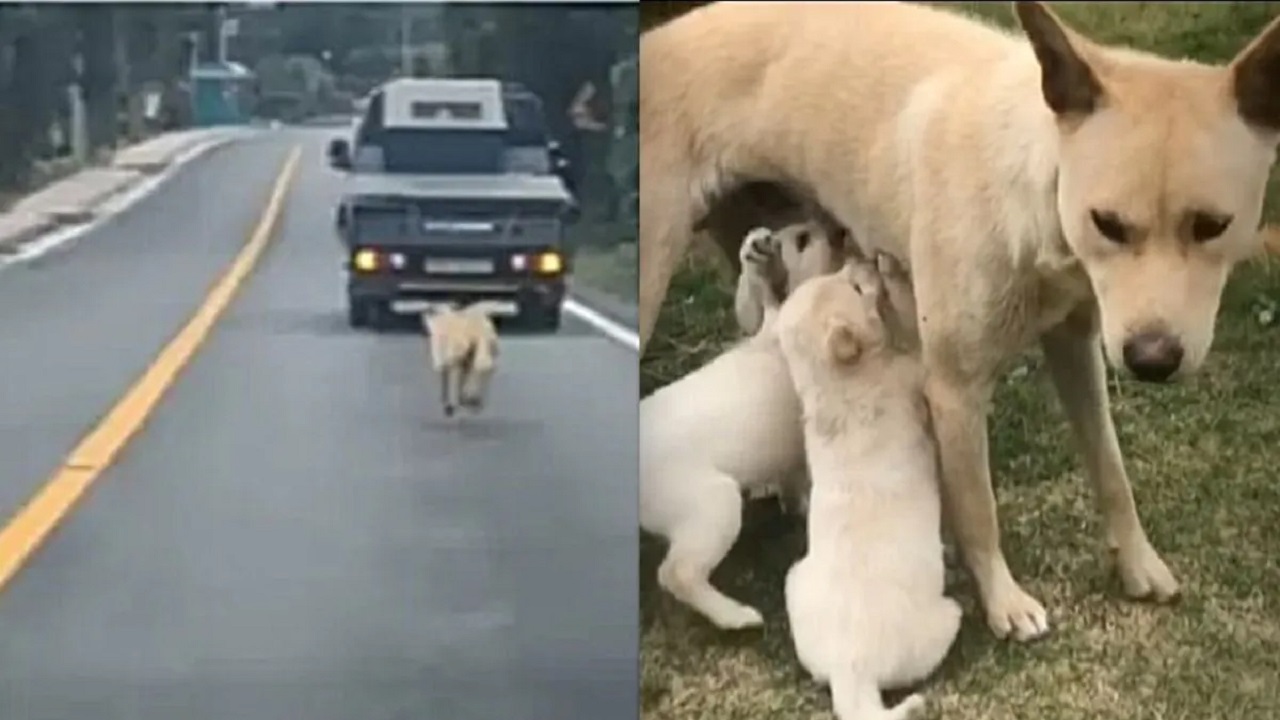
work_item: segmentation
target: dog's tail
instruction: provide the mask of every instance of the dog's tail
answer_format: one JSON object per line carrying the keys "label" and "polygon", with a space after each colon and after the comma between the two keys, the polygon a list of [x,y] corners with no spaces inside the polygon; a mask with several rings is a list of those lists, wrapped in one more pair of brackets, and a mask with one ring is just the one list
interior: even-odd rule
{"label": "dog's tail", "polygon": [[475,312],[491,317],[500,313],[502,306],[498,301],[480,300],[467,305],[464,309],[468,311]]}
{"label": "dog's tail", "polygon": [[892,708],[886,707],[882,701],[879,688],[869,675],[862,672],[853,664],[846,669],[833,673],[830,682],[834,713],[838,720],[909,720],[918,714],[924,707],[924,700],[919,694],[912,694]]}

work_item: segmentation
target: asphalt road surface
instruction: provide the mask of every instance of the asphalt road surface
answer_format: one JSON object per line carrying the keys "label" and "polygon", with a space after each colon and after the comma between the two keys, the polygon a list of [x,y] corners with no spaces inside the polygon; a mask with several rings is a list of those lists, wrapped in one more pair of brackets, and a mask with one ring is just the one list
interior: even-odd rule
{"label": "asphalt road surface", "polygon": [[12,518],[63,464],[72,448],[138,379],[193,313],[251,235],[286,157],[300,143],[303,153],[274,240],[208,337],[137,433],[0,593],[0,716],[5,720],[601,720],[635,717],[637,701],[636,355],[568,317],[559,336],[508,336],[486,414],[456,422],[443,419],[421,336],[350,331],[345,324],[339,245],[330,227],[341,179],[322,165],[329,130],[287,129],[218,149],[183,169],[160,190],[65,249],[0,274],[0,513]]}

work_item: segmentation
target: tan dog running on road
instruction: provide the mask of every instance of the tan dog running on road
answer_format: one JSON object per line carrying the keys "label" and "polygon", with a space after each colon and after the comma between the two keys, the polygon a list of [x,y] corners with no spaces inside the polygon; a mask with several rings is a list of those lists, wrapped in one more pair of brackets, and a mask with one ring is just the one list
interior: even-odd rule
{"label": "tan dog running on road", "polygon": [[1015,579],[1002,552],[988,458],[987,413],[997,378],[1006,361],[1036,341],[1041,345],[1102,512],[1105,536],[1127,595],[1166,601],[1178,595],[1179,584],[1150,542],[1139,518],[1109,410],[1104,360],[1144,381],[1170,381],[1199,369],[1210,349],[1222,288],[1233,265],[1262,249],[1258,228],[1266,182],[1280,137],[1280,23],[1273,22],[1225,67],[1173,60],[1094,42],[1067,27],[1042,3],[1014,3],[1025,39],[946,10],[908,3],[726,2],[707,5],[642,35],[640,45],[640,337],[647,344],[672,274],[690,242],[691,230],[720,198],[746,182],[775,182],[807,192],[858,240],[906,261],[913,279],[929,399],[937,431],[950,527],[978,586],[989,626],[997,635],[1031,639],[1049,631],[1048,612]]}
{"label": "tan dog running on road", "polygon": [[453,307],[426,310],[422,315],[422,326],[428,337],[433,370],[438,374],[440,381],[441,402],[446,416],[452,417],[460,405],[478,413],[482,408],[486,398],[489,381],[496,368],[498,353],[498,337],[491,315],[493,311],[489,304],[482,301],[461,308]]}

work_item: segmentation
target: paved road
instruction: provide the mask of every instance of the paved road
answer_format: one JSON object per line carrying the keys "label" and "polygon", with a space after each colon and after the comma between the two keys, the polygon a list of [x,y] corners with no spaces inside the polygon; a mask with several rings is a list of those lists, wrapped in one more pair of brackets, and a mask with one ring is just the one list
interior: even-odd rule
{"label": "paved road", "polygon": [[73,249],[0,272],[0,510],[12,516],[140,374],[191,314],[250,234],[291,145],[302,142],[305,154],[276,240],[210,337],[144,427],[50,539],[0,595],[0,716],[7,720],[545,720],[633,718],[637,705],[635,523],[637,362],[634,353],[569,320],[559,337],[509,337],[488,415],[457,424],[442,421],[427,377],[423,342],[413,335],[355,333],[344,326],[338,247],[329,225],[339,180],[321,165],[326,131],[290,129],[216,150],[190,166],[155,194],[79,241]]}

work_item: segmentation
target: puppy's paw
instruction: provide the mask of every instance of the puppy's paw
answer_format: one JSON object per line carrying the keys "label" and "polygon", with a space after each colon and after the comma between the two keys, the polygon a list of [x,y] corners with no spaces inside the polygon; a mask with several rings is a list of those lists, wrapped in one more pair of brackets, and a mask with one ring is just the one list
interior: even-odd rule
{"label": "puppy's paw", "polygon": [[1126,594],[1131,598],[1166,603],[1177,599],[1180,594],[1179,583],[1163,560],[1147,540],[1144,538],[1127,548],[1123,547],[1116,549],[1116,567],[1119,574]]}
{"label": "puppy's paw", "polygon": [[924,696],[918,693],[913,693],[905,698],[892,708],[891,708],[886,716],[892,720],[913,720],[923,714],[926,708],[926,702]]}
{"label": "puppy's paw", "polygon": [[1002,639],[1010,637],[1023,642],[1038,639],[1047,634],[1049,630],[1048,614],[1042,604],[1023,590],[1010,578],[1006,582],[1000,583],[985,601],[988,626],[996,636]]}
{"label": "puppy's paw", "polygon": [[763,626],[764,621],[760,612],[754,608],[739,602],[733,605],[717,609],[713,616],[709,618],[717,627],[723,630],[743,630]]}
{"label": "puppy's paw", "polygon": [[763,227],[757,227],[746,234],[740,247],[739,258],[744,269],[751,268],[763,270],[779,252],[777,236],[770,229]]}

